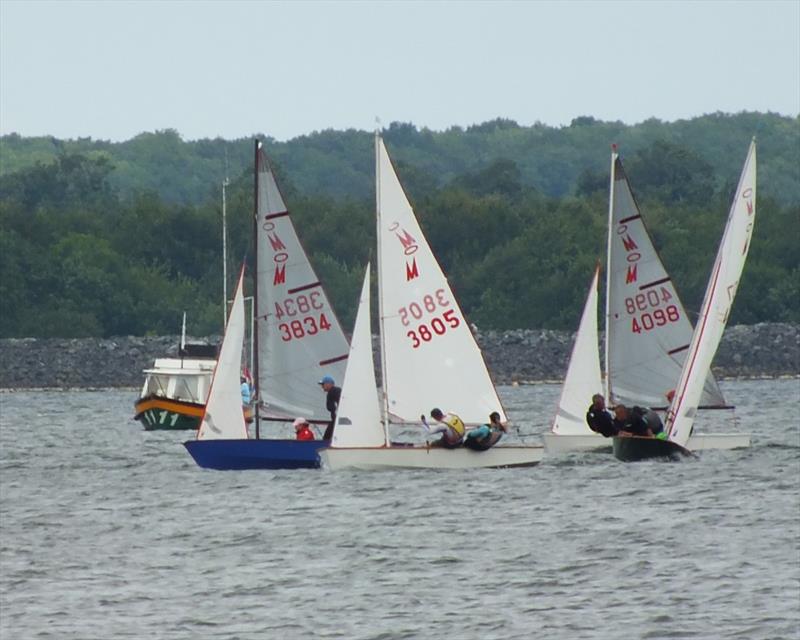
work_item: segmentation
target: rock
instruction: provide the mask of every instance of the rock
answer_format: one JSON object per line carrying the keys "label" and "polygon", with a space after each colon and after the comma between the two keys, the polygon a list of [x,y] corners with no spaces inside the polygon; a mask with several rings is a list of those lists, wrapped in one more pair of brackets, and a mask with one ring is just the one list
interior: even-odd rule
{"label": "rock", "polygon": [[[109,387],[139,388],[143,381],[142,369],[151,367],[155,358],[177,356],[179,336],[123,337],[108,339],[0,339],[0,388]],[[562,379],[566,369],[575,334],[568,331],[534,329],[530,330],[495,331],[481,330],[476,336],[494,381],[498,384]],[[713,365],[714,374],[720,377],[768,377],[800,374],[800,325],[781,323],[730,326],[723,337]],[[219,343],[220,336],[211,336],[205,339],[189,338],[190,342]],[[373,336],[376,370],[379,378],[378,338]],[[602,336],[598,348],[602,349]]]}

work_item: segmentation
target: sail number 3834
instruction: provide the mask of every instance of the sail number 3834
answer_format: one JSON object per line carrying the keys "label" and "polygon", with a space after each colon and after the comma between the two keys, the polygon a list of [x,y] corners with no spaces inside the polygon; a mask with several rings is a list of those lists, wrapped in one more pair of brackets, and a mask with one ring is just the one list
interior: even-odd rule
{"label": "sail number 3834", "polygon": [[[324,312],[325,305],[319,291],[313,291],[307,296],[303,294],[292,297],[287,297],[284,301],[275,301],[275,316],[279,321],[286,318],[286,322],[281,322],[277,325],[282,342],[287,342],[304,338],[331,329],[331,324]],[[288,319],[298,315],[304,316],[296,319]],[[316,312],[320,312],[317,316]]]}

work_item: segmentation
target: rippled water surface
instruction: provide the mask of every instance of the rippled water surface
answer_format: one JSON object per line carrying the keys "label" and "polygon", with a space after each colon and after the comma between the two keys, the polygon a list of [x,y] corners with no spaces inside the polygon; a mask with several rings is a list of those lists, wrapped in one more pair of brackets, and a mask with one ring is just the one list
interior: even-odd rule
{"label": "rippled water surface", "polygon": [[[4,640],[35,638],[247,638],[448,639],[800,638],[800,380],[723,382],[723,391],[737,407],[737,425],[704,416],[696,429],[752,431],[754,444],[749,450],[705,453],[698,461],[623,464],[602,453],[547,458],[536,468],[448,472],[209,471],[198,468],[180,444],[191,432],[144,432],[131,418],[135,391],[0,394],[0,636]],[[558,385],[500,389],[507,407],[528,442],[547,429],[560,390]]]}

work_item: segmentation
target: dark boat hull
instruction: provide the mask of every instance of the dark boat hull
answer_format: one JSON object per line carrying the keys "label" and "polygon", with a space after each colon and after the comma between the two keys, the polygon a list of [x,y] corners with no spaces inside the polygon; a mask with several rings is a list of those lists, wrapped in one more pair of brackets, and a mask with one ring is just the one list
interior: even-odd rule
{"label": "dark boat hull", "polygon": [[657,458],[677,460],[692,455],[690,451],[672,441],[648,437],[630,436],[625,437],[617,436],[613,438],[613,452],[615,457],[621,461],[630,462]]}
{"label": "dark boat hull", "polygon": [[189,440],[184,445],[198,465],[204,468],[220,470],[276,469],[320,468],[318,450],[330,443],[322,440],[304,441],[285,439],[242,439],[240,440]]}

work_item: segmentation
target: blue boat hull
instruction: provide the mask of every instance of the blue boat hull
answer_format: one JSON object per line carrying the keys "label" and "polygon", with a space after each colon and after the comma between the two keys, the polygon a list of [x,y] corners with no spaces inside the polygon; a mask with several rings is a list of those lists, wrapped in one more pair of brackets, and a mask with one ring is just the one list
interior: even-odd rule
{"label": "blue boat hull", "polygon": [[322,440],[304,441],[285,439],[241,439],[239,440],[193,440],[185,442],[184,445],[198,465],[204,468],[220,470],[277,469],[319,468],[321,463],[318,453],[319,448],[328,446],[328,442]]}

